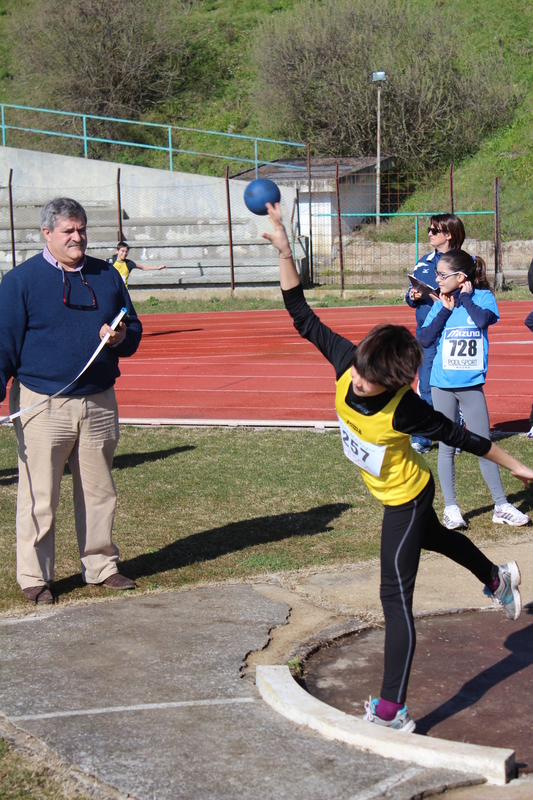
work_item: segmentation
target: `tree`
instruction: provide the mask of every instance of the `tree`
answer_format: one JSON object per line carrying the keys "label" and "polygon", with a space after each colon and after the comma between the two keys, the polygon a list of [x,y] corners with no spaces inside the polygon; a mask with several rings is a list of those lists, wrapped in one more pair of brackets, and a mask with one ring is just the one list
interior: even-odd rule
{"label": "tree", "polygon": [[11,38],[17,48],[17,62],[21,71],[19,78],[25,86],[25,96],[44,105],[54,105],[63,109],[98,115],[136,118],[144,111],[169,98],[178,84],[186,55],[186,45],[169,10],[169,4],[158,0],[70,0],[60,5],[49,0],[35,0],[14,14],[11,24]]}
{"label": "tree", "polygon": [[487,133],[509,120],[518,96],[517,89],[511,84],[498,54],[484,54],[483,59],[470,49],[461,50],[461,31],[453,18],[436,9],[415,9],[401,0],[306,0],[262,25],[252,44],[252,54],[257,70],[255,103],[259,116],[272,133],[311,142],[314,152],[321,155],[376,155],[376,88],[371,79],[371,71],[385,70],[388,78],[382,89],[382,152],[398,157],[404,165],[430,167],[473,152]]}

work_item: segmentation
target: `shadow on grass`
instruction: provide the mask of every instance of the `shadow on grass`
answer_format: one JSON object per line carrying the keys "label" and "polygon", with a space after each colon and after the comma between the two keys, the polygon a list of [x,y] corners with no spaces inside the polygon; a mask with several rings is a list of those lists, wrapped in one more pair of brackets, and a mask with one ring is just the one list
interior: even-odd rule
{"label": "shadow on grass", "polygon": [[[312,508],[307,511],[260,517],[231,523],[220,527],[193,534],[163,547],[155,552],[143,554],[131,559],[119,561],[119,571],[134,580],[170,570],[179,569],[200,562],[213,560],[228,553],[237,552],[246,548],[299,536],[311,536],[331,530],[330,523],[352,506],[346,503],[336,503]],[[82,585],[81,574],[76,574],[54,583],[54,595],[58,596],[69,593]]]}
{"label": "shadow on grass", "polygon": [[[434,727],[445,720],[476,704],[490,689],[533,664],[533,623],[526,628],[520,629],[509,636],[504,643],[505,648],[511,652],[508,656],[481,672],[465,683],[454,696],[422,718],[416,721],[417,733],[426,734]],[[533,603],[523,609],[528,615],[533,615]]]}
{"label": "shadow on grass", "polygon": [[[533,510],[533,500],[531,490],[524,489],[515,493],[507,495],[507,501],[512,504],[523,513],[528,514]],[[467,523],[474,518],[486,513],[493,512],[494,508],[494,504],[490,504],[473,510],[463,514],[463,517]]]}
{"label": "shadow on grass", "polygon": [[177,454],[195,449],[194,445],[184,445],[170,448],[163,450],[153,451],[141,453],[125,453],[114,457],[113,464],[113,469],[120,470],[138,466],[145,463],[153,462],[164,459]]}
{"label": "shadow on grass", "polygon": [[[126,453],[114,457],[113,464],[113,470],[120,470],[132,468],[144,464],[168,458],[179,453],[195,449],[194,445],[186,445],[182,446],[178,446],[164,450],[153,451],[141,453]],[[70,475],[71,473],[68,463],[66,463],[64,471],[64,475]]]}

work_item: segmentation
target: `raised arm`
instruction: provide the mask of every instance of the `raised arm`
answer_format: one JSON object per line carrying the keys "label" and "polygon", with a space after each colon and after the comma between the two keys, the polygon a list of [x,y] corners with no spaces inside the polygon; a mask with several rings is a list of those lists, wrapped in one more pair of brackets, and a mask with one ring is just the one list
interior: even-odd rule
{"label": "raised arm", "polygon": [[267,208],[270,219],[274,229],[272,233],[262,232],[262,237],[270,241],[271,243],[279,252],[280,286],[282,290],[288,290],[298,286],[301,282],[293,259],[291,247],[283,224],[280,203],[276,203],[274,207],[267,202]]}
{"label": "raised arm", "polygon": [[166,269],[167,265],[156,266],[136,264],[135,267],[143,271],[150,271]]}

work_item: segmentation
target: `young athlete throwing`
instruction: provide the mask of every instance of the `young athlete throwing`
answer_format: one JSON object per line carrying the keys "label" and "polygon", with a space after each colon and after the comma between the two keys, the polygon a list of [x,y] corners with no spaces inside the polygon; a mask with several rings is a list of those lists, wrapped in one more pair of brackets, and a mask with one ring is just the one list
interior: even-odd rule
{"label": "young athlete throwing", "polygon": [[443,554],[471,571],[501,604],[509,618],[518,619],[521,609],[519,568],[514,560],[498,568],[464,534],[441,525],[433,508],[434,480],[422,456],[412,449],[410,435],[422,435],[468,451],[505,467],[528,487],[533,478],[533,472],[487,439],[471,433],[435,410],[411,389],[423,355],[421,346],[405,327],[386,324],[374,328],[357,346],[322,323],[306,303],[281,216],[280,206],[267,206],[274,231],[261,234],[279,250],[280,282],[285,304],[300,335],[313,343],[334,367],[336,375],[336,405],[344,454],[360,469],[367,487],[384,505],[381,545],[381,599],[385,620],[385,646],[384,673],[380,697],[365,703],[365,720],[406,732],[414,731],[415,723],[410,718],[405,703],[410,670],[416,642],[412,605],[413,592],[422,548]]}

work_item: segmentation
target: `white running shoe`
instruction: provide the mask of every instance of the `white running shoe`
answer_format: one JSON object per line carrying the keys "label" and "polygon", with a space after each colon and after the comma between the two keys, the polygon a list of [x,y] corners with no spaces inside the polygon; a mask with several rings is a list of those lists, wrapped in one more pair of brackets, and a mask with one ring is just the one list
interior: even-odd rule
{"label": "white running shoe", "polygon": [[531,521],[529,516],[516,509],[511,503],[506,503],[500,506],[495,506],[492,522],[500,524],[508,524],[512,526],[522,526],[526,525]]}
{"label": "white running shoe", "polygon": [[533,439],[533,425],[527,434],[527,438]]}
{"label": "white running shoe", "polygon": [[521,611],[521,597],[518,587],[521,582],[521,575],[516,561],[512,561],[498,567],[498,575],[500,582],[498,588],[492,593],[488,587],[485,587],[484,592],[487,596],[491,596],[497,604],[503,606],[507,617],[510,619],[515,620],[519,618]]}
{"label": "white running shoe", "polygon": [[447,529],[452,530],[460,528],[468,528],[467,524],[463,518],[460,510],[457,505],[453,505],[445,507],[443,515],[443,522]]}
{"label": "white running shoe", "polygon": [[412,444],[412,449],[421,454],[424,454],[430,452],[430,447],[426,446],[423,445],[417,442],[416,442]]}
{"label": "white running shoe", "polygon": [[410,733],[414,731],[416,727],[415,722],[411,719],[407,710],[406,704],[398,711],[393,719],[389,721],[383,720],[377,715],[376,710],[379,700],[378,698],[373,699],[370,695],[369,701],[365,701],[364,705],[365,709],[364,721],[372,722],[381,726],[388,727],[406,733]]}

